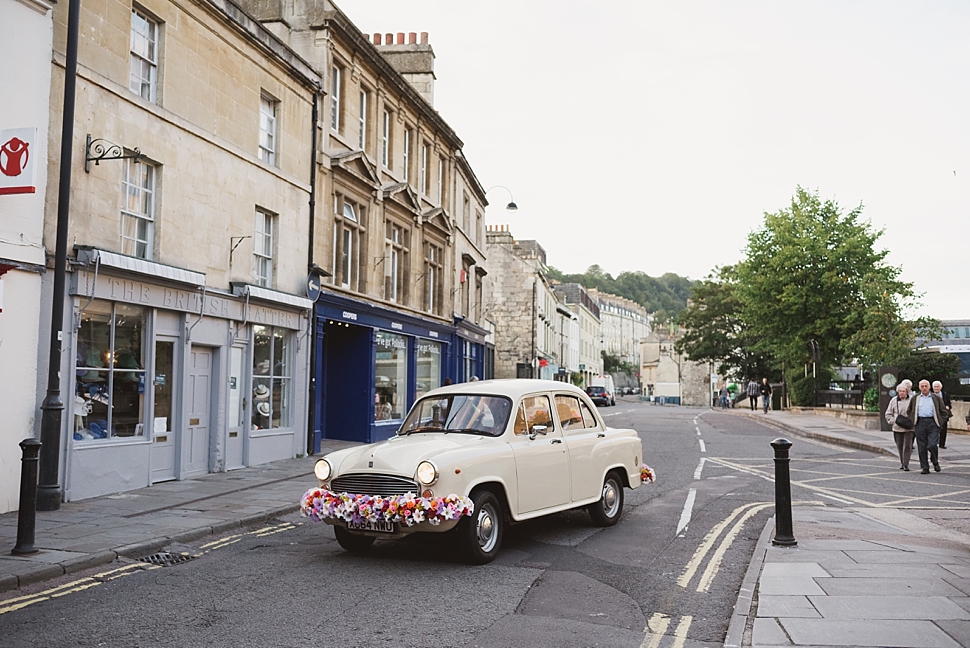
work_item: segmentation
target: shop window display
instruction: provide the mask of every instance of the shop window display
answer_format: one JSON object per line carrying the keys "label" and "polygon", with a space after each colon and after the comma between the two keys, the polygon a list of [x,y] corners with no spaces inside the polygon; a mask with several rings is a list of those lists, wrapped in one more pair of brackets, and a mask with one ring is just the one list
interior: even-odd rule
{"label": "shop window display", "polygon": [[416,398],[420,399],[425,394],[431,390],[441,386],[441,343],[419,340],[417,344]]}
{"label": "shop window display", "polygon": [[407,337],[382,331],[377,331],[376,336],[375,421],[403,419],[407,409]]}
{"label": "shop window display", "polygon": [[289,360],[289,343],[291,335],[285,330],[267,326],[253,325],[254,337],[252,409],[252,422],[254,430],[283,428],[290,427],[291,364]]}
{"label": "shop window display", "polygon": [[93,300],[81,314],[81,322],[77,336],[74,441],[101,439],[140,437],[144,435],[145,403],[145,309],[137,306]]}

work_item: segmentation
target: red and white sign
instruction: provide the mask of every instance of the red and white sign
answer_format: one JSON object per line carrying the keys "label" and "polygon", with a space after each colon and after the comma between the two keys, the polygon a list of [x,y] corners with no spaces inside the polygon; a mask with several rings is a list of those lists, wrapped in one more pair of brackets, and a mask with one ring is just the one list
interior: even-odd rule
{"label": "red and white sign", "polygon": [[0,195],[13,194],[36,193],[35,181],[36,153],[35,147],[37,128],[18,128],[0,130]]}

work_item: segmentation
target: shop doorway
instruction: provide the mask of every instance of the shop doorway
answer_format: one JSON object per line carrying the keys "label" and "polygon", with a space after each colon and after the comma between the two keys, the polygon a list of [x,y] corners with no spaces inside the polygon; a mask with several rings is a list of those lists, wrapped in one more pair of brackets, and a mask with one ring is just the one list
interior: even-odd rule
{"label": "shop doorway", "polygon": [[187,378],[188,383],[186,408],[187,424],[182,446],[183,477],[189,477],[209,472],[209,439],[212,365],[213,352],[210,348],[191,346]]}
{"label": "shop doorway", "polygon": [[364,442],[369,441],[369,434],[374,415],[373,396],[373,359],[372,328],[327,322],[323,343],[324,383],[317,393],[322,402],[325,438]]}
{"label": "shop doorway", "polygon": [[244,465],[244,438],[245,410],[247,406],[246,394],[250,393],[243,388],[245,384],[245,377],[243,367],[244,348],[232,347],[230,351],[230,362],[228,386],[228,407],[227,411],[228,427],[228,436],[226,444],[226,470],[241,469]]}
{"label": "shop doorway", "polygon": [[154,365],[154,373],[152,381],[154,395],[153,404],[151,461],[151,482],[156,483],[176,479],[176,444],[173,432],[175,367],[175,340],[158,339],[155,344]]}

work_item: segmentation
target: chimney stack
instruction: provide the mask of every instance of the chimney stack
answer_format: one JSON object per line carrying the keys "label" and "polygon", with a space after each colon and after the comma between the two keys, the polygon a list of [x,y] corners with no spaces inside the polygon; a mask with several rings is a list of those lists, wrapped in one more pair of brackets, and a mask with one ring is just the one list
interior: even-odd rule
{"label": "chimney stack", "polygon": [[391,66],[399,73],[433,106],[434,102],[434,52],[428,41],[428,32],[422,32],[408,32],[406,41],[404,31],[394,34],[388,33],[384,35],[383,45],[379,34],[375,34],[374,44]]}

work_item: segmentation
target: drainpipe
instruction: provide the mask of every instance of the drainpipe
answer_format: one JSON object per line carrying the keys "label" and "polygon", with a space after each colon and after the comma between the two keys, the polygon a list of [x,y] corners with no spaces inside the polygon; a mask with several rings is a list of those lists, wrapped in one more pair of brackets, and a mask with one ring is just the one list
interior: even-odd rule
{"label": "drainpipe", "polygon": [[42,511],[51,511],[60,509],[62,494],[58,476],[61,447],[61,426],[64,407],[60,392],[60,377],[62,336],[66,272],[74,125],[80,0],[70,0],[68,6],[67,40],[61,142],[54,278],[53,286],[47,394],[41,406],[42,414],[40,434],[42,443],[39,466],[40,471],[36,509]]}
{"label": "drainpipe", "polygon": [[[313,266],[315,227],[315,199],[317,179],[317,143],[318,101],[320,90],[318,86],[313,93],[313,98],[311,124],[311,166],[309,209],[308,252],[308,272],[312,272]],[[316,366],[315,355],[317,351],[316,336],[316,312],[315,305],[311,308],[309,325],[310,335],[310,342],[308,350],[309,358],[307,374],[309,381],[306,455],[315,453],[315,427],[316,377],[312,369]]]}

